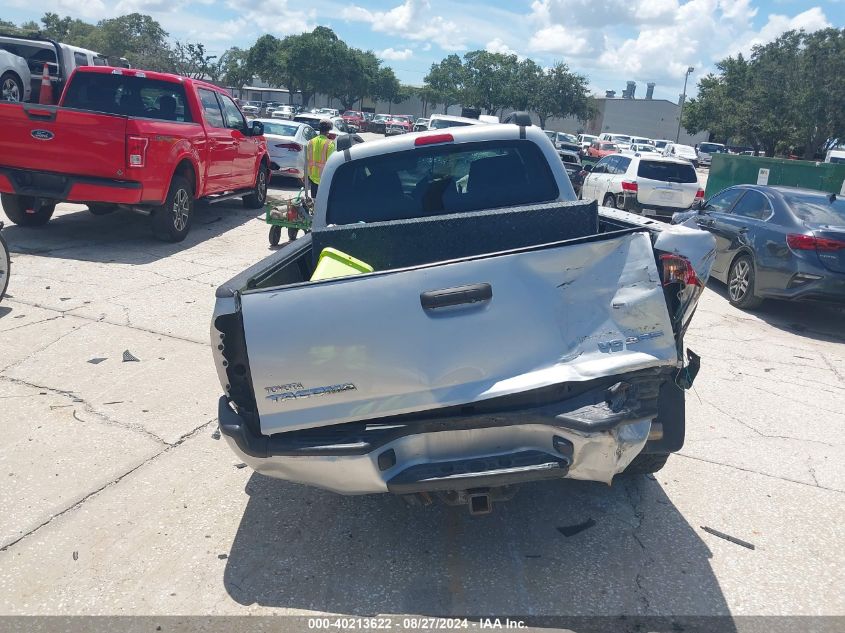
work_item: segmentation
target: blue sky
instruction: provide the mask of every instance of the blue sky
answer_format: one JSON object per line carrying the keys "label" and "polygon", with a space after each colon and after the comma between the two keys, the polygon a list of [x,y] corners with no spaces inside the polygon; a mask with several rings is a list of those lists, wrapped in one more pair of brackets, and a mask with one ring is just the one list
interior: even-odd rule
{"label": "blue sky", "polygon": [[656,82],[655,97],[676,100],[681,90],[685,68],[695,66],[691,92],[697,79],[711,70],[714,63],[727,55],[749,51],[754,44],[769,41],[790,28],[818,29],[828,26],[845,27],[845,0],[476,0],[463,2],[451,0],[103,0],[7,0],[0,17],[16,22],[39,18],[46,10],[91,21],[135,11],[153,15],[175,40],[203,42],[217,54],[232,46],[247,47],[265,31],[280,36],[326,24],[351,45],[376,51],[405,83],[421,84],[430,65],[450,53],[483,48],[532,58],[544,66],[561,60],[588,77],[594,92],[615,89],[620,94],[627,80],[637,81],[637,96],[644,95],[646,82]]}

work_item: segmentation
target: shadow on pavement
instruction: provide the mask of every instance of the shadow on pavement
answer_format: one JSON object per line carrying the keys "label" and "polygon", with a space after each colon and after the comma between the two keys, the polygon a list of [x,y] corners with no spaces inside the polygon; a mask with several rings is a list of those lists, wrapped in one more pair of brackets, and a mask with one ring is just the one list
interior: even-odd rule
{"label": "shadow on pavement", "polygon": [[[229,555],[224,577],[225,589],[238,603],[355,615],[398,614],[492,616],[663,615],[729,615],[728,607],[709,563],[712,553],[663,492],[660,483],[651,477],[619,480],[612,486],[567,480],[524,486],[512,501],[497,505],[492,515],[473,519],[466,510],[436,504],[427,508],[407,506],[402,499],[388,495],[347,497],[295,485],[254,474],[245,488],[250,498]],[[567,538],[559,529],[590,520],[596,521],[593,526]],[[721,619],[721,630],[733,630],[730,618]]]}
{"label": "shadow on pavement", "polygon": [[11,252],[91,262],[138,264],[151,263],[192,247],[256,219],[264,212],[260,209],[244,209],[239,199],[214,205],[199,204],[195,206],[191,229],[185,240],[179,243],[161,242],[154,237],[150,225],[150,218],[127,210],[119,210],[103,216],[94,216],[83,206],[77,206],[78,211],[59,212],[43,227],[26,227],[8,224],[3,231]]}
{"label": "shadow on pavement", "polygon": [[[823,303],[790,301],[767,299],[758,307],[748,313],[781,330],[824,342],[845,342],[845,305],[841,306]],[[708,282],[707,287],[727,301],[729,300],[727,285],[712,279]]]}

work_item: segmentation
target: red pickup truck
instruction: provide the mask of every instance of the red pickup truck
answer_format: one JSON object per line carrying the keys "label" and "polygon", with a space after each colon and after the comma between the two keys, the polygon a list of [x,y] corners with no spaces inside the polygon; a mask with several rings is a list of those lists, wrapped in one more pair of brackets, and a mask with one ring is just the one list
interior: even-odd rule
{"label": "red pickup truck", "polygon": [[6,215],[16,224],[34,226],[46,224],[60,200],[86,204],[96,216],[124,207],[150,216],[155,237],[168,241],[182,241],[189,231],[196,199],[216,202],[240,196],[247,208],[260,208],[265,204],[269,174],[269,159],[261,122],[248,123],[237,105],[224,90],[206,82],[170,74],[109,67],[81,67],[70,76],[58,106],[0,103],[0,197]]}

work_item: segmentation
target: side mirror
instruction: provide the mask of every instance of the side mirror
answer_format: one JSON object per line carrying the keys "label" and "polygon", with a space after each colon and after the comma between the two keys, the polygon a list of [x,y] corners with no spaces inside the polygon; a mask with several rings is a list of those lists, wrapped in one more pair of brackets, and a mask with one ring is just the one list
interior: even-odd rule
{"label": "side mirror", "polygon": [[589,172],[588,173],[593,171],[593,165],[588,164],[583,166],[583,171]]}
{"label": "side mirror", "polygon": [[697,210],[700,215],[704,213],[705,205],[704,201],[700,199],[696,199],[690,208],[693,210]]}
{"label": "side mirror", "polygon": [[258,121],[252,121],[250,127],[250,136],[264,136],[264,126],[262,122]]}

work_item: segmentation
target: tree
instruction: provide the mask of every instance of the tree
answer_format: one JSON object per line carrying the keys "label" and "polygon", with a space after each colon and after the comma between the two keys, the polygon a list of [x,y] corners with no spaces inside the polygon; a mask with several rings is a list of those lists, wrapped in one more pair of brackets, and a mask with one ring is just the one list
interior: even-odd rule
{"label": "tree", "polygon": [[63,18],[55,13],[48,12],[42,16],[41,21],[43,28],[39,29],[42,36],[69,44],[82,46],[86,44],[86,40],[95,30],[95,26],[77,19],[73,19],[67,16]]}
{"label": "tree", "polygon": [[198,79],[210,79],[215,82],[220,79],[221,69],[215,62],[217,55],[207,55],[203,44],[184,43],[177,41],[173,49],[173,58],[174,70],[177,74]]}
{"label": "tree", "polygon": [[518,111],[525,111],[533,108],[544,74],[543,69],[531,59],[526,59],[519,62],[510,83],[507,87],[508,99],[508,105]]}
{"label": "tree", "polygon": [[590,119],[593,115],[595,107],[589,95],[587,79],[582,75],[571,72],[565,63],[560,62],[545,71],[539,79],[535,96],[531,101],[532,108],[537,114],[540,120],[540,127],[545,128],[547,118],[552,117],[562,118],[570,116],[574,116],[583,121]]}
{"label": "tree", "polygon": [[508,105],[511,97],[510,88],[514,83],[518,68],[518,61],[516,55],[509,55],[501,53],[494,53],[484,50],[478,50],[467,53],[464,57],[465,80],[462,101],[466,105],[471,105],[485,109],[487,114],[494,114],[500,109]]}
{"label": "tree", "polygon": [[101,20],[91,34],[84,39],[83,46],[97,51],[111,58],[125,57],[136,68],[161,71],[172,71],[174,67],[173,53],[167,43],[168,33],[162,29],[159,23],[149,16],[135,13],[111,19]]}
{"label": "tree", "polygon": [[227,86],[240,90],[246,85],[251,83],[254,75],[252,68],[248,65],[248,52],[236,47],[233,47],[224,52],[220,57],[219,62],[221,70],[220,80]]}
{"label": "tree", "polygon": [[362,51],[356,48],[351,48],[340,42],[337,49],[338,62],[343,69],[333,84],[330,95],[338,99],[343,110],[351,109],[364,97],[372,93],[377,80],[381,62],[372,51]]}
{"label": "tree", "polygon": [[460,103],[465,81],[465,70],[460,57],[455,54],[451,54],[438,63],[432,64],[429,72],[424,79],[425,84],[432,92],[432,102],[442,103],[444,107],[444,115],[450,106]]}
{"label": "tree", "polygon": [[338,61],[338,39],[332,30],[326,27],[317,27],[311,32],[287,37],[284,41],[287,54],[288,89],[292,92],[301,92],[304,104],[308,103],[317,91],[328,95],[332,90],[332,84],[344,70],[334,64]]}
{"label": "tree", "polygon": [[269,34],[265,34],[259,38],[249,50],[246,59],[246,67],[270,86],[275,88],[284,87],[289,87],[290,77],[287,52],[285,42]]}

